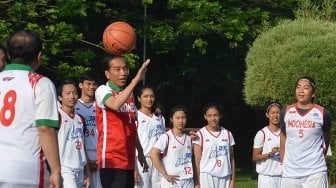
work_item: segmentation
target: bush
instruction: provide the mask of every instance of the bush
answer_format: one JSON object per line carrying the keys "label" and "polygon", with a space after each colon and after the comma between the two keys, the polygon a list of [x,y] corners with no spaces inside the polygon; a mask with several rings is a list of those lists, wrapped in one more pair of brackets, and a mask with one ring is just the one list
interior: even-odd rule
{"label": "bush", "polygon": [[334,110],[336,106],[336,86],[335,82],[336,70],[336,24],[331,22],[301,19],[293,21],[285,21],[273,28],[261,34],[255,41],[249,51],[246,58],[247,69],[245,73],[244,89],[245,101],[252,106],[264,106],[271,100],[277,100],[283,104],[292,103],[294,98],[294,89],[296,80],[303,75],[309,75],[315,79],[318,88],[317,93],[316,102],[327,106]]}

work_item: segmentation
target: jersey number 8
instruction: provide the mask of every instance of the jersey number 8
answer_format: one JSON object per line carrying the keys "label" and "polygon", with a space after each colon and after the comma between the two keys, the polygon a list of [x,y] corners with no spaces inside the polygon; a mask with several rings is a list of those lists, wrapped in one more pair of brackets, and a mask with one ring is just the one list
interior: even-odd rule
{"label": "jersey number 8", "polygon": [[15,105],[17,97],[17,95],[15,91],[13,90],[9,90],[5,95],[3,99],[3,106],[1,107],[0,116],[0,121],[2,125],[6,126],[10,126],[14,119],[15,115]]}

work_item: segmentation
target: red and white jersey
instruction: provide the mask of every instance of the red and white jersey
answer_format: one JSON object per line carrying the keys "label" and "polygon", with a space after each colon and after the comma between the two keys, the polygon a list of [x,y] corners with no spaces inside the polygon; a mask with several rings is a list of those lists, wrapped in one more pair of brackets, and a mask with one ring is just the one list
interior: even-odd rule
{"label": "red and white jersey", "polygon": [[96,151],[98,135],[96,124],[96,107],[95,103],[85,103],[80,99],[79,98],[75,107],[75,112],[80,115],[85,119],[85,125],[86,127],[84,135],[85,136],[84,141],[85,139],[85,148],[87,152],[88,158],[91,160],[97,160],[97,151]]}
{"label": "red and white jersey", "polygon": [[163,116],[161,115],[157,116],[154,114],[150,117],[146,115],[140,111],[137,111],[137,129],[139,140],[143,149],[143,152],[145,156],[149,156],[149,152],[160,136],[161,135],[165,133],[165,120]]}
{"label": "red and white jersey", "polygon": [[83,169],[86,163],[86,157],[84,149],[84,144],[83,123],[83,119],[77,114],[75,114],[75,117],[71,117],[64,112],[63,110],[59,109],[60,119],[60,127],[58,133],[58,141],[60,158],[61,166],[65,166],[74,169]]}
{"label": "red and white jersey", "polygon": [[173,134],[172,130],[170,130],[165,134],[161,135],[159,139],[153,147],[158,148],[163,154],[162,162],[166,170],[169,175],[178,175],[180,179],[188,179],[193,177],[192,154],[192,144],[190,136],[185,134],[184,133],[182,137],[178,137]]}
{"label": "red and white jersey", "polygon": [[136,106],[135,106],[133,94],[130,95],[126,101],[120,108],[118,111],[112,110],[104,106],[105,100],[109,97],[118,97],[122,90],[108,81],[107,85],[102,85],[98,87],[95,93],[96,101],[96,122],[98,133],[98,142],[97,146],[98,164],[98,168],[116,168],[126,170],[131,170],[135,168],[135,157],[136,131]]}
{"label": "red and white jersey", "polygon": [[38,128],[40,126],[58,127],[58,118],[55,89],[53,83],[47,78],[32,71],[31,67],[23,64],[8,64],[4,71],[0,73],[0,137],[0,184],[5,183],[16,185],[23,185],[26,187],[38,187],[44,184],[43,180],[48,178],[47,173],[44,169],[45,162],[43,152],[39,141]]}
{"label": "red and white jersey", "polygon": [[324,156],[324,143],[322,127],[323,125],[323,120],[324,108],[315,104],[306,114],[300,115],[297,108],[295,104],[293,105],[287,106],[285,115],[284,120],[286,127],[286,133],[285,152],[283,166],[283,177],[287,177],[296,178],[307,176],[315,173],[327,170],[326,164]]}
{"label": "red and white jersey", "polygon": [[[258,131],[254,139],[254,144],[253,148],[262,148],[262,154],[267,154],[271,152],[273,147],[280,147],[280,130],[274,133],[273,133],[267,126],[262,129]],[[256,164],[256,170],[258,174],[261,174],[269,176],[277,176],[281,175],[282,171],[282,165],[280,161],[280,156],[278,152],[277,154],[270,158],[262,161],[257,161]]]}
{"label": "red and white jersey", "polygon": [[200,162],[200,173],[206,173],[212,176],[219,177],[224,177],[232,174],[230,154],[230,147],[235,144],[234,139],[231,132],[222,127],[219,132],[212,132],[208,130],[206,126],[202,128],[197,132],[197,139],[193,141],[193,143],[201,146],[202,150],[202,154]]}

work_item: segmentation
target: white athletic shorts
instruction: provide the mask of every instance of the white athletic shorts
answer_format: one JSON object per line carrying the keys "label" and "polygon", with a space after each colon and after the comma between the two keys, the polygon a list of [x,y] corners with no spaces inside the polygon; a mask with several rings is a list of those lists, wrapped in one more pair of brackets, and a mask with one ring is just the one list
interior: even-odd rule
{"label": "white athletic shorts", "polygon": [[293,178],[283,177],[281,181],[281,188],[328,188],[328,181],[327,172],[319,172],[305,177],[299,178]]}
{"label": "white athletic shorts", "polygon": [[194,183],[193,178],[185,179],[183,179],[178,181],[174,184],[173,184],[169,182],[164,178],[162,178],[161,181],[161,188],[194,188]]}
{"label": "white athletic shorts", "polygon": [[280,174],[279,176],[270,176],[259,174],[258,177],[258,188],[280,188],[281,184],[281,178]]}
{"label": "white athletic shorts", "polygon": [[[14,177],[14,179],[10,182],[5,182],[1,180],[0,181],[0,188],[36,188],[40,186],[42,185],[37,184],[40,182],[36,182],[36,184],[20,182],[16,181],[16,180],[21,177]],[[42,177],[37,177],[43,179],[43,183],[40,183],[44,186],[42,187],[49,187],[49,180],[50,174],[48,170],[47,169],[47,165],[43,165],[44,169],[44,176]],[[4,171],[1,171],[5,173],[6,168]]]}
{"label": "white athletic shorts", "polygon": [[136,159],[138,171],[140,175],[140,181],[139,183],[135,183],[134,187],[137,188],[160,188],[160,181],[161,177],[159,173],[153,165],[152,162],[149,157],[146,157],[146,160],[149,167],[148,170],[148,172],[144,173],[142,168],[141,165],[137,159]]}
{"label": "white athletic shorts", "polygon": [[229,188],[230,183],[231,179],[231,175],[230,175],[223,177],[217,177],[210,175],[206,173],[200,173],[200,187],[203,188]]}
{"label": "white athletic shorts", "polygon": [[68,167],[64,166],[61,166],[61,173],[63,185],[64,188],[80,188],[84,187],[84,169],[72,169]]}

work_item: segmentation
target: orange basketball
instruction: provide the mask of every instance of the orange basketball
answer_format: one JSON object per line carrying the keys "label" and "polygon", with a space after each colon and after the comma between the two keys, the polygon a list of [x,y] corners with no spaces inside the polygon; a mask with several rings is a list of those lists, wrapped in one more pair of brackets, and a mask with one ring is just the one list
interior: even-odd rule
{"label": "orange basketball", "polygon": [[113,54],[116,55],[123,55],[129,52],[133,49],[134,49],[136,42],[136,35],[134,30],[133,27],[128,24],[124,22],[114,22],[109,25],[108,25],[104,31],[103,36],[103,44],[105,48],[108,52]]}

